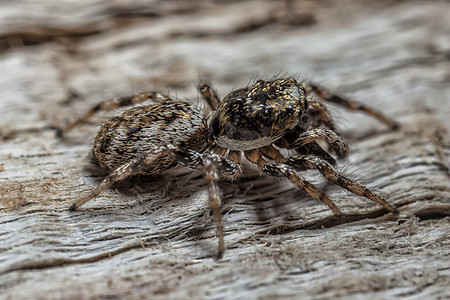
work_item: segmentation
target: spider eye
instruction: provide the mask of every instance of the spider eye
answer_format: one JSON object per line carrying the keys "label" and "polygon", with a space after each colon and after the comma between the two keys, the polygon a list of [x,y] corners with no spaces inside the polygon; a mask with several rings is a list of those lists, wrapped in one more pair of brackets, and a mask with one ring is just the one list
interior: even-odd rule
{"label": "spider eye", "polygon": [[261,116],[263,119],[268,119],[270,117],[271,113],[269,109],[267,108],[266,108],[262,111]]}

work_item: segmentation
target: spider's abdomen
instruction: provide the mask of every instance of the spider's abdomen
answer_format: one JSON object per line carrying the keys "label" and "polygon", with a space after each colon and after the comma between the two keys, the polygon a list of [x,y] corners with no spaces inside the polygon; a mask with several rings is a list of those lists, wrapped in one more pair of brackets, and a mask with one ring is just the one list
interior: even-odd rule
{"label": "spider's abdomen", "polygon": [[[157,147],[165,145],[171,145],[200,152],[205,148],[207,141],[206,121],[202,109],[192,103],[180,101],[166,101],[161,103],[130,108],[119,115],[111,118],[101,127],[94,141],[93,154],[94,161],[101,167],[113,170],[135,158]],[[171,156],[162,156],[143,170],[140,174],[155,174],[171,168],[177,164],[176,160]]]}

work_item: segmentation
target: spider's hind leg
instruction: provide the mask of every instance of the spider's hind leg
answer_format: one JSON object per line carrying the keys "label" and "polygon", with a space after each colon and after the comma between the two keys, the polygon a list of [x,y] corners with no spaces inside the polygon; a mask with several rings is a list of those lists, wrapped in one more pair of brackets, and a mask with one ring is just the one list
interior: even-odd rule
{"label": "spider's hind leg", "polygon": [[156,92],[144,92],[136,94],[129,96],[121,97],[105,100],[101,102],[94,106],[89,110],[81,117],[75,121],[66,125],[66,126],[62,128],[58,128],[57,132],[57,136],[61,138],[68,132],[74,128],[84,123],[91,117],[99,111],[104,110],[111,110],[126,106],[130,106],[150,100],[156,103],[171,100],[171,98]]}
{"label": "spider's hind leg", "polygon": [[211,87],[210,85],[204,82],[202,82],[198,85],[198,89],[201,94],[208,104],[213,111],[217,110],[218,106],[220,102],[220,99],[217,94]]}
{"label": "spider's hind leg", "polygon": [[73,203],[68,210],[74,211],[82,205],[95,198],[102,192],[117,182],[139,173],[143,169],[154,162],[163,155],[171,155],[181,164],[194,169],[203,168],[205,171],[208,184],[209,200],[209,204],[214,216],[217,228],[219,240],[218,253],[219,258],[223,255],[224,249],[224,236],[221,213],[220,212],[220,196],[217,185],[219,177],[219,173],[227,174],[232,176],[237,172],[237,168],[234,162],[219,155],[211,153],[203,154],[194,151],[181,149],[174,146],[167,145],[161,146],[150,151],[141,156],[135,158],[116,169],[107,177],[103,180],[97,188],[89,194]]}
{"label": "spider's hind leg", "polygon": [[96,189],[89,194],[73,203],[68,210],[74,211],[82,205],[93,199],[105,190],[111,187],[115,183],[123,180],[135,174],[138,174],[140,170],[147,166],[163,155],[170,154],[170,150],[165,147],[161,147],[148,152],[144,155],[131,160],[111,172],[111,174],[104,179]]}

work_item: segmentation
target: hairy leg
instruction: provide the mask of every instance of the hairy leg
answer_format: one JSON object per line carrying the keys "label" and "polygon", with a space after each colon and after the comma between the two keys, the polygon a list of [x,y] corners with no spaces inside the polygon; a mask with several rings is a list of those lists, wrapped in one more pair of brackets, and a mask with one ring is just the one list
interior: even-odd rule
{"label": "hairy leg", "polygon": [[169,100],[171,100],[171,98],[156,92],[143,92],[131,96],[121,97],[105,100],[101,102],[93,107],[81,117],[75,121],[67,125],[63,128],[58,129],[57,133],[58,137],[62,137],[68,132],[74,128],[84,123],[97,112],[103,110],[111,110],[119,108],[124,106],[128,106],[144,102],[148,100],[151,100],[157,103]]}
{"label": "hairy leg", "polygon": [[[308,103],[311,108],[317,111],[320,115],[320,120],[323,125],[330,129],[334,131],[336,131],[336,127],[333,121],[331,116],[328,111],[328,110],[324,104],[320,102],[313,99],[308,99]],[[315,127],[318,127],[322,124],[315,124],[314,128]]]}
{"label": "hairy leg", "polygon": [[207,183],[208,183],[209,205],[214,217],[217,229],[218,237],[218,258],[222,258],[225,247],[224,244],[224,233],[223,229],[222,218],[220,210],[221,203],[219,190],[218,189],[217,182],[219,179],[219,175],[217,169],[218,161],[217,157],[212,156],[208,156],[205,160],[204,167]]}
{"label": "hairy leg", "polygon": [[203,82],[198,85],[198,88],[203,97],[214,112],[217,109],[220,102],[220,100],[215,91],[207,84]]}
{"label": "hairy leg", "polygon": [[301,133],[291,145],[292,148],[296,148],[320,139],[325,140],[331,147],[335,152],[339,158],[343,158],[347,156],[349,149],[347,144],[345,140],[332,130],[323,128],[314,128],[316,129],[311,129]]}
{"label": "hairy leg", "polygon": [[322,99],[342,106],[349,110],[360,111],[364,112],[376,118],[387,125],[393,129],[399,129],[399,124],[395,121],[389,118],[380,112],[368,106],[345,97],[333,94],[324,88],[323,88],[318,85],[311,83],[306,85],[308,89],[312,90],[316,94]]}
{"label": "hairy leg", "polygon": [[191,168],[198,168],[203,167],[208,185],[208,192],[209,196],[208,201],[216,223],[219,241],[218,246],[218,258],[222,258],[225,247],[224,244],[224,235],[222,219],[220,208],[221,203],[220,198],[220,194],[218,189],[217,182],[219,179],[219,172],[225,175],[234,176],[237,172],[237,165],[232,161],[220,155],[213,153],[207,153],[203,155],[199,153],[188,150],[175,149],[173,150],[178,162]]}
{"label": "hairy leg", "polygon": [[141,169],[152,163],[162,155],[173,155],[178,161],[181,164],[191,168],[199,168],[203,167],[205,171],[207,183],[208,181],[209,204],[213,214],[217,228],[219,241],[218,248],[218,257],[222,257],[224,250],[224,236],[221,213],[220,212],[220,196],[217,185],[219,177],[219,171],[224,174],[233,176],[237,171],[235,163],[219,155],[211,153],[203,155],[197,152],[173,147],[164,146],[152,151],[147,152],[144,156],[136,158],[114,170],[109,176],[105,178],[95,190],[86,196],[78,200],[72,204],[69,210],[73,211],[82,205],[98,196],[102,192],[106,189],[111,187],[115,183],[135,174],[138,174]]}
{"label": "hairy leg", "polygon": [[305,169],[316,169],[328,180],[340,186],[357,195],[365,197],[379,204],[389,211],[395,214],[398,214],[398,209],[396,208],[380,196],[376,194],[366,187],[357,182],[350,179],[338,173],[329,163],[322,159],[316,156],[312,155],[300,155],[298,156],[292,157],[285,160],[286,164],[302,170]]}
{"label": "hairy leg", "polygon": [[285,160],[284,156],[280,153],[278,149],[271,145],[261,148],[258,149],[259,153],[263,155],[263,156],[272,160],[278,163],[280,163],[284,161]]}
{"label": "hairy leg", "polygon": [[[305,155],[310,154],[314,154],[320,157],[328,162],[333,165],[337,164],[336,163],[336,160],[314,141],[311,142],[294,148],[289,141],[287,141],[285,137],[283,137],[276,141],[275,145],[281,148],[290,149],[295,149],[297,153]],[[289,140],[293,141],[297,138],[292,138]]]}
{"label": "hairy leg", "polygon": [[170,150],[165,147],[161,147],[152,151],[147,152],[144,156],[138,157],[124,164],[118,168],[114,170],[111,174],[104,179],[96,189],[89,194],[73,203],[70,207],[69,210],[73,211],[82,205],[93,199],[99,195],[100,193],[109,188],[115,183],[135,174],[139,173],[142,168],[154,161],[162,155],[170,155]]}
{"label": "hairy leg", "polygon": [[312,154],[317,156],[323,159],[332,165],[336,165],[337,164],[336,160],[321,147],[315,142],[311,142],[311,143],[306,144],[296,148],[297,153],[304,155],[308,155]]}
{"label": "hairy leg", "polygon": [[258,150],[249,150],[245,152],[246,158],[253,163],[257,164],[262,171],[268,175],[278,177],[286,177],[293,183],[304,190],[308,195],[317,200],[327,205],[333,212],[338,217],[342,215],[342,214],[335,204],[333,202],[325,193],[302,177],[296,169],[286,164],[274,163],[267,163],[260,154]]}
{"label": "hairy leg", "polygon": [[228,155],[228,158],[235,162],[238,166],[241,162],[241,155],[242,155],[240,151],[230,151]]}

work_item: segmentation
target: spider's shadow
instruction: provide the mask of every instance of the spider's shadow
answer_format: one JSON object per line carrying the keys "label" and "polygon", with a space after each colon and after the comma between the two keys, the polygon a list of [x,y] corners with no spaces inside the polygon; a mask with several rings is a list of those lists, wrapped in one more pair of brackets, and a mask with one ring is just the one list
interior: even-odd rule
{"label": "spider's shadow", "polygon": [[[154,211],[168,209],[167,206],[173,205],[174,201],[188,201],[194,197],[196,193],[207,190],[207,183],[204,177],[204,172],[200,170],[194,170],[183,167],[179,167],[161,174],[155,175],[140,175],[132,176],[122,181],[115,183],[111,188],[119,193],[122,197],[138,199],[133,201],[129,210],[138,211],[140,215],[151,215]],[[211,211],[206,204],[204,209],[197,210],[197,215],[191,216],[197,220],[208,220],[204,222],[191,221],[188,229],[184,226],[182,231],[173,235],[179,235],[184,237],[188,237],[188,240],[196,240],[203,234],[215,228],[214,219]],[[86,169],[92,177],[94,175],[94,183],[99,184],[109,174],[102,169],[98,169],[89,165]]]}
{"label": "spider's shadow", "polygon": [[[305,215],[306,208],[321,205],[318,201],[314,200],[304,191],[296,187],[286,179],[280,179],[264,175],[256,175],[246,176],[233,181],[221,180],[219,185],[222,202],[222,216],[233,212],[233,206],[241,204],[248,207],[248,210],[253,211],[256,223],[269,223],[276,219],[281,221],[285,219],[298,219]],[[195,193],[207,190],[207,182],[202,171],[179,168],[174,172],[169,171],[158,175],[143,175],[133,176],[114,184],[111,188],[123,195],[129,197],[140,197],[144,200],[137,200],[133,206],[145,206],[142,215],[149,214],[152,209],[164,209],[165,204],[169,204],[173,200],[186,200],[192,198]],[[206,204],[205,209],[211,220],[204,225],[193,227],[188,231],[197,236],[215,226],[212,213]],[[325,181],[319,185],[326,192],[331,191],[336,188],[333,184]],[[95,177],[95,181],[99,183],[103,180],[104,176]],[[152,199],[146,199],[145,195],[154,195],[158,195]],[[204,218],[204,212],[195,218]]]}
{"label": "spider's shadow", "polygon": [[[264,228],[269,232],[278,234],[300,229],[314,229],[320,227],[329,227],[350,222],[371,216],[367,215],[353,216],[346,216],[340,219],[329,214],[320,219],[308,220],[308,208],[324,205],[309,196],[301,189],[296,187],[286,179],[281,180],[268,176],[253,175],[241,178],[235,181],[220,181],[219,186],[221,191],[222,205],[221,212],[223,216],[234,213],[233,206],[244,207],[246,221]],[[173,201],[187,201],[195,196],[199,191],[207,191],[207,182],[204,176],[204,171],[186,169],[179,172],[169,172],[154,176],[141,175],[131,177],[115,184],[112,188],[121,194],[131,198],[136,196],[143,200],[134,201],[132,209],[140,211],[140,215],[151,215],[153,211],[167,209],[167,205],[173,205]],[[177,239],[181,238],[190,241],[194,241],[205,235],[215,231],[215,225],[211,210],[205,201],[204,209],[195,209],[191,216],[195,221],[189,221],[189,226],[181,225],[171,236]],[[318,187],[331,196],[339,189],[336,185],[322,180]],[[215,239],[208,243],[200,243],[200,247],[205,248],[203,252],[215,254]],[[94,179],[99,183],[105,176],[100,176]],[[232,225],[226,223],[227,216],[224,221],[225,228]],[[249,219],[253,214],[254,220]],[[242,226],[242,223],[235,226]],[[238,215],[236,219],[241,219]]]}
{"label": "spider's shadow", "polygon": [[[248,209],[253,211],[255,216],[255,222],[267,224],[275,220],[280,221],[291,219],[298,219],[305,215],[306,209],[313,206],[320,205],[317,201],[313,199],[303,190],[295,186],[286,179],[280,179],[264,175],[262,176],[245,177],[234,183],[224,182],[221,184],[223,196],[231,201],[224,201],[225,208],[229,205],[232,212],[233,201],[248,207]],[[333,186],[325,183],[321,185],[327,188]]]}

